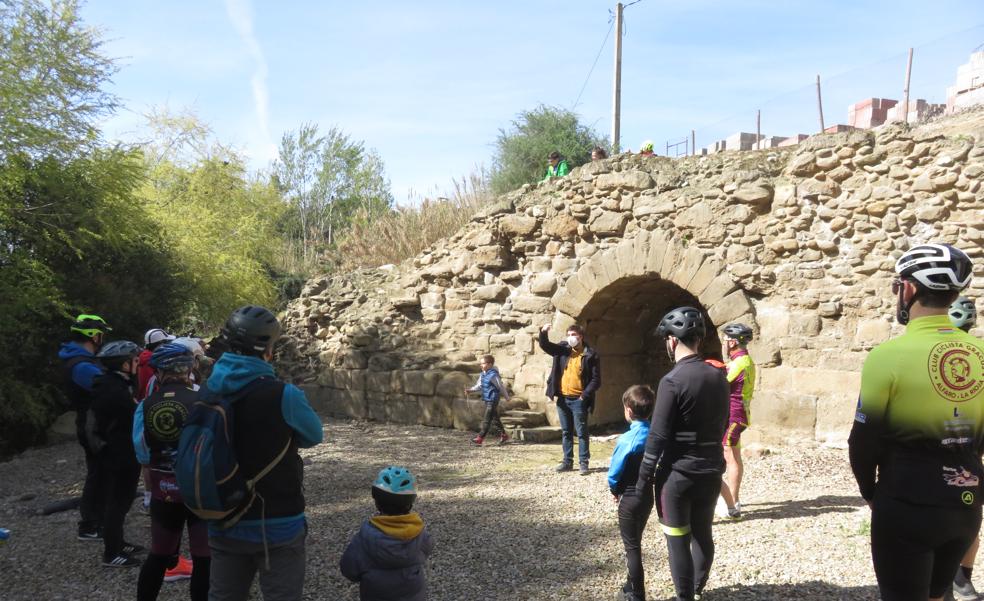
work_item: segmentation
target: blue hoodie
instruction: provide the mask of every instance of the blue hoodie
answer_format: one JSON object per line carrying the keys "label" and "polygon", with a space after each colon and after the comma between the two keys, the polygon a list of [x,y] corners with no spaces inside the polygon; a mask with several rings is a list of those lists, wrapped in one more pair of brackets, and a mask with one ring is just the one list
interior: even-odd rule
{"label": "blue hoodie", "polygon": [[[227,352],[215,363],[212,373],[207,382],[207,387],[213,392],[226,395],[235,393],[257,378],[264,376],[275,377],[273,366],[260,358]],[[303,391],[291,384],[285,384],[281,401],[281,413],[288,426],[294,430],[297,445],[302,448],[310,448],[323,441],[323,428],[321,420],[309,405]],[[267,542],[272,543],[286,542],[296,537],[304,527],[306,517],[303,513],[296,516],[262,520],[242,520],[231,528],[222,530],[210,527],[210,535],[261,543],[265,529]]]}
{"label": "blue hoodie", "polygon": [[[96,363],[84,361],[76,364],[73,368],[71,374],[71,378],[74,383],[88,392],[92,392],[95,378],[103,373],[103,369]],[[73,342],[67,342],[62,344],[58,354],[59,359],[64,362],[78,356],[93,358],[96,356],[80,344]]]}
{"label": "blue hoodie", "polygon": [[634,488],[645,449],[646,441],[651,426],[648,420],[633,420],[630,424],[629,430],[621,435],[618,439],[611,460],[607,478],[611,493],[617,496],[622,494],[630,487]]}

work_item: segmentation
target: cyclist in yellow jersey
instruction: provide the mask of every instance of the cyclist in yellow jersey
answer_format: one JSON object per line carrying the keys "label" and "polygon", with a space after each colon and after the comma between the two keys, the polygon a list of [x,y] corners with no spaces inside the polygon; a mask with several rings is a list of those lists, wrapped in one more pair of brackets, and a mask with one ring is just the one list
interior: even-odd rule
{"label": "cyclist in yellow jersey", "polygon": [[750,403],[754,389],[756,373],[755,365],[748,352],[747,347],[753,336],[751,328],[741,323],[727,324],[723,329],[725,337],[725,350],[728,357],[727,374],[730,390],[729,423],[722,442],[726,464],[725,478],[721,488],[721,495],[724,505],[721,509],[727,511],[721,515],[734,519],[741,519],[740,488],[743,475],[743,464],[741,456],[740,437],[742,432],[750,426]]}
{"label": "cyclist in yellow jersey", "polygon": [[864,362],[857,412],[849,440],[850,462],[862,496],[872,509],[871,544],[874,569],[883,601],[939,601],[952,582],[960,560],[975,538],[981,521],[981,480],[984,474],[980,456],[984,450],[984,343],[951,325],[946,310],[972,279],[972,263],[965,253],[947,244],[924,244],[906,251],[897,261],[893,293],[897,295],[897,320],[907,326],[905,334],[875,347]]}
{"label": "cyclist in yellow jersey", "polygon": [[[955,601],[972,601],[978,599],[978,594],[971,580],[973,568],[979,547],[980,540],[978,535],[973,542],[961,561],[960,566],[956,573],[950,593]],[[959,297],[951,306],[948,313],[951,323],[956,327],[968,333],[976,323],[977,311],[973,301],[965,297]]]}

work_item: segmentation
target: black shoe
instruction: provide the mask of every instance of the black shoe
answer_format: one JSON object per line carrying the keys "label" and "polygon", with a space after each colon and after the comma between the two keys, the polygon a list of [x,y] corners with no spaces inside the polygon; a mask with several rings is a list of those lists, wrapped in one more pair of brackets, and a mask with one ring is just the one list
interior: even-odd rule
{"label": "black shoe", "polygon": [[145,547],[137,544],[124,541],[122,549],[122,553],[129,555],[137,554],[146,551]]}
{"label": "black shoe", "polygon": [[579,470],[580,475],[583,476],[589,475],[590,472],[588,464],[585,463],[580,465]]}
{"label": "black shoe", "polygon": [[556,472],[567,472],[573,470],[572,464],[564,462],[561,462],[555,469]]}
{"label": "black shoe", "polygon": [[141,561],[125,553],[120,553],[114,557],[108,558],[104,558],[102,564],[103,567],[125,568],[138,567],[141,565]]}
{"label": "black shoe", "polygon": [[78,540],[83,541],[91,541],[100,542],[104,539],[99,528],[84,527],[80,526],[78,530]]}

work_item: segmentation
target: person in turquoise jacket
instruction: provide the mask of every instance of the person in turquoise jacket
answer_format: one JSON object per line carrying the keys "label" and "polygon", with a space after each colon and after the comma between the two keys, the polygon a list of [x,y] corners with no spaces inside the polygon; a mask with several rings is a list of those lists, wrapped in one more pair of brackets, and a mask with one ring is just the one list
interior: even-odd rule
{"label": "person in turquoise jacket", "polygon": [[567,175],[570,169],[566,160],[562,158],[558,151],[552,151],[548,157],[548,163],[543,180],[544,182],[552,177],[562,177]]}

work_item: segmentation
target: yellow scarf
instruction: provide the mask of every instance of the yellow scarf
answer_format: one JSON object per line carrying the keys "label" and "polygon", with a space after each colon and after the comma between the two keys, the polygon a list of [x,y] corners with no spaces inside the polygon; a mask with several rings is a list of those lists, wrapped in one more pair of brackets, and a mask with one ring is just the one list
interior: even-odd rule
{"label": "yellow scarf", "polygon": [[415,512],[402,515],[380,515],[370,518],[370,522],[385,534],[400,540],[408,541],[413,539],[418,536],[423,529],[424,524],[419,514]]}

